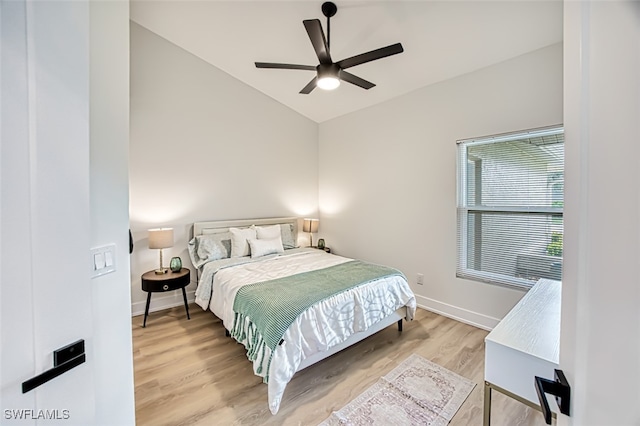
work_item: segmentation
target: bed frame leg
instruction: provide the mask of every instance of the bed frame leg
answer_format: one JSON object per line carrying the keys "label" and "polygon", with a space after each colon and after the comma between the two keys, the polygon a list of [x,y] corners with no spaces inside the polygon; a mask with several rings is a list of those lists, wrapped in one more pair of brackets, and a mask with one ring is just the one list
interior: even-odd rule
{"label": "bed frame leg", "polygon": [[226,328],[225,330],[225,335],[226,337],[230,337],[230,333]]}
{"label": "bed frame leg", "polygon": [[404,331],[403,330],[403,326],[402,319],[400,319],[397,323],[399,333],[400,332]]}

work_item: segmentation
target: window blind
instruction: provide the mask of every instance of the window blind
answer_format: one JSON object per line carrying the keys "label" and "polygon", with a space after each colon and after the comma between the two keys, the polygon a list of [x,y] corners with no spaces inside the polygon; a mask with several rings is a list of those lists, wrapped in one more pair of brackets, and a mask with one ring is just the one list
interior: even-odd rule
{"label": "window blind", "polygon": [[562,128],[556,127],[462,141],[458,141],[458,179],[457,234],[458,256],[456,273],[459,277],[507,285],[529,287],[541,278],[561,279],[562,269],[563,206],[564,200],[564,134]]}

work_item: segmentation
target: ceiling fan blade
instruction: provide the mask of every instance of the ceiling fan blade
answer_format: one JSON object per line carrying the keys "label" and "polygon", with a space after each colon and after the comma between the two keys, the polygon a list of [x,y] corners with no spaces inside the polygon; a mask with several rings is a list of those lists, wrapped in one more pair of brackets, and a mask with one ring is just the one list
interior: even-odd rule
{"label": "ceiling fan blade", "polygon": [[341,69],[346,69],[358,65],[389,56],[397,54],[402,53],[404,50],[400,42],[395,44],[391,45],[358,55],[348,58],[342,60],[336,63]]}
{"label": "ceiling fan blade", "polygon": [[346,81],[355,85],[363,88],[367,90],[375,86],[375,84],[354,75],[343,70],[340,73],[340,80]]}
{"label": "ceiling fan blade", "polygon": [[255,66],[258,68],[282,69],[301,70],[317,71],[315,66],[300,65],[292,64],[270,63],[259,62],[255,62]]}
{"label": "ceiling fan blade", "polygon": [[327,43],[320,21],[317,18],[312,20],[304,20],[303,22],[320,63],[321,64],[332,64],[332,60],[330,56],[329,49]]}
{"label": "ceiling fan blade", "polygon": [[316,86],[317,80],[317,76],[316,76],[298,93],[303,94],[309,94]]}

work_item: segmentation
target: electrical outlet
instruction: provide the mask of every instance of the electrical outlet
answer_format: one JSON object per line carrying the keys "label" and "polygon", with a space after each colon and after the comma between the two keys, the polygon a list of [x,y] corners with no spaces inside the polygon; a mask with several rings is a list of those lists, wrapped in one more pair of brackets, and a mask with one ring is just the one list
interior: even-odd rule
{"label": "electrical outlet", "polygon": [[418,285],[423,285],[424,283],[424,275],[422,273],[418,273],[417,276],[417,281],[416,281]]}

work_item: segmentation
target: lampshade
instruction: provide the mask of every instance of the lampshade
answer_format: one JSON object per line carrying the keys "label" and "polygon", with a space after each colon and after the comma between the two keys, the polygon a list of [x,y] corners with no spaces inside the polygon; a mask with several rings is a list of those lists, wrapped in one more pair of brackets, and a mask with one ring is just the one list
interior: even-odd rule
{"label": "lampshade", "polygon": [[317,219],[304,219],[303,222],[303,232],[316,233],[318,232],[319,224],[319,220]]}
{"label": "lampshade", "polygon": [[154,229],[148,229],[149,249],[160,249],[172,247],[174,243],[173,228],[158,228]]}

